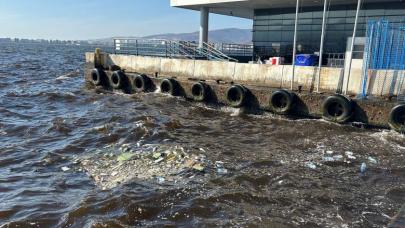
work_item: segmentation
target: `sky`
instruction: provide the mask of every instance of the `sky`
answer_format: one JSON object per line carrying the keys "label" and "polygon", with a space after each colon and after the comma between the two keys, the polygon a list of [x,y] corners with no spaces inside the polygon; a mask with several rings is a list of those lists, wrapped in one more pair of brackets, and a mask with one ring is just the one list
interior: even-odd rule
{"label": "sky", "polygon": [[[199,12],[195,11],[175,8],[170,7],[170,0],[0,0],[0,37],[44,39],[79,40],[105,38],[116,36],[144,36],[165,33],[174,33],[193,32],[199,30]],[[210,17],[210,30],[226,28],[252,28],[252,21],[250,20],[211,14]]]}

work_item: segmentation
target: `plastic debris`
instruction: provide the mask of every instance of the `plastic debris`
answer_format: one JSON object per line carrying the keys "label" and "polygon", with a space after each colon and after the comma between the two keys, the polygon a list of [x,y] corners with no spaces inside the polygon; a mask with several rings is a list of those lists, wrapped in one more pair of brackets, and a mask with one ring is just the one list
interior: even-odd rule
{"label": "plastic debris", "polygon": [[195,170],[200,171],[200,172],[204,171],[205,167],[200,164],[195,164],[192,168]]}
{"label": "plastic debris", "polygon": [[122,154],[118,156],[117,161],[121,162],[126,161],[131,159],[134,155],[133,153],[122,153]]}
{"label": "plastic debris", "polygon": [[368,159],[369,162],[373,164],[378,164],[378,161],[374,158],[369,156]]}
{"label": "plastic debris", "polygon": [[356,160],[356,157],[352,155],[354,155],[354,153],[350,151],[346,151],[345,154],[347,158],[352,160]]}
{"label": "plastic debris", "polygon": [[162,157],[164,155],[161,153],[155,153],[151,156],[155,159],[158,159]]}
{"label": "plastic debris", "polygon": [[63,167],[61,168],[63,172],[66,172],[70,170],[70,168],[68,167]]}
{"label": "plastic debris", "polygon": [[216,160],[215,165],[217,169],[217,174],[222,175],[224,175],[229,173],[228,168],[227,170],[224,166],[224,162],[220,161],[217,161]]}
{"label": "plastic debris", "polygon": [[161,184],[165,182],[165,178],[161,177],[156,177],[158,183]]}
{"label": "plastic debris", "polygon": [[158,163],[159,163],[165,160],[163,159],[165,158],[161,157],[153,162]]}
{"label": "plastic debris", "polygon": [[216,161],[215,164],[216,167],[219,168],[224,168],[224,162],[220,161]]}
{"label": "plastic debris", "polygon": [[353,156],[354,153],[350,151],[346,151],[345,154],[347,156]]}
{"label": "plastic debris", "polygon": [[333,158],[335,161],[339,161],[343,160],[343,156],[341,155],[334,155]]}
{"label": "plastic debris", "polygon": [[308,168],[315,170],[317,167],[313,162],[307,162],[306,165]]}
{"label": "plastic debris", "polygon": [[336,160],[332,157],[323,157],[323,161],[326,162],[333,162]]}
{"label": "plastic debris", "polygon": [[194,160],[190,159],[189,159],[185,161],[184,165],[189,168],[192,168],[196,162]]}
{"label": "plastic debris", "polygon": [[[223,162],[218,162],[216,167],[199,148],[192,148],[186,149],[180,146],[149,144],[144,144],[140,147],[136,147],[135,145],[109,145],[102,149],[99,149],[85,157],[78,159],[78,165],[81,165],[81,169],[87,173],[95,182],[99,186],[103,189],[110,189],[138,178],[139,179],[152,181],[158,184],[164,183],[168,185],[186,183],[190,181],[199,181],[214,173],[217,174],[227,174],[228,170],[223,167]],[[136,148],[135,152],[129,148]]]}
{"label": "plastic debris", "polygon": [[367,169],[367,166],[365,162],[364,161],[361,165],[360,170],[361,173],[365,173]]}
{"label": "plastic debris", "polygon": [[228,174],[228,170],[224,168],[217,168],[217,172],[219,175],[223,175]]}

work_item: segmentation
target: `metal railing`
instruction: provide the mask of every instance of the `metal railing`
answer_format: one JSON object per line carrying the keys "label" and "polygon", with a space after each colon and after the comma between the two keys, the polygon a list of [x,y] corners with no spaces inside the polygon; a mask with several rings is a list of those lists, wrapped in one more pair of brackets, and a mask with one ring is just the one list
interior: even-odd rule
{"label": "metal railing", "polygon": [[197,59],[201,59],[223,61],[232,61],[237,62],[236,57],[247,56],[252,56],[253,52],[253,45],[235,44],[221,44],[203,43],[203,47],[199,48],[197,43],[186,41],[175,41],[160,39],[145,39],[123,38],[114,39],[115,54],[139,55],[142,56],[154,56],[170,58]]}
{"label": "metal railing", "polygon": [[345,63],[345,53],[327,53],[327,66],[329,67],[336,68],[340,68],[344,67]]}
{"label": "metal railing", "polygon": [[216,44],[216,46],[215,47],[223,53],[229,56],[237,56],[252,57],[253,55],[253,47],[255,47],[251,44],[238,44],[226,43],[222,43],[220,44]]}

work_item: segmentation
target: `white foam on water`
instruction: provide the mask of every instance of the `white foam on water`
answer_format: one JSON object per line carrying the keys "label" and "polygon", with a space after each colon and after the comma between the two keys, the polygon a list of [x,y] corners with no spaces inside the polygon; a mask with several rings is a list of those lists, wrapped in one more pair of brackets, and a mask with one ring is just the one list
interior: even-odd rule
{"label": "white foam on water", "polygon": [[236,108],[225,106],[224,106],[220,107],[220,109],[221,111],[226,113],[230,113],[230,116],[238,116],[243,113],[243,110],[240,108]]}
{"label": "white foam on water", "polygon": [[63,75],[58,77],[54,80],[66,80],[71,78],[65,75]]}
{"label": "white foam on water", "polygon": [[155,89],[154,93],[161,93],[161,89],[160,86],[157,86],[156,91]]}
{"label": "white foam on water", "polygon": [[65,80],[75,77],[79,76],[80,72],[80,70],[74,70],[76,71],[72,71],[66,74],[60,76],[55,79],[56,80]]}

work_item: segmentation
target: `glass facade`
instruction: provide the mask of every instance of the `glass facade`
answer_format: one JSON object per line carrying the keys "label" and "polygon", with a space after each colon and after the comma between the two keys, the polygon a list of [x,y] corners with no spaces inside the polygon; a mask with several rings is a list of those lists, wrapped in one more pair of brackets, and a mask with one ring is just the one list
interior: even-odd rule
{"label": "glass facade", "polygon": [[[256,55],[261,57],[280,56],[288,57],[292,55],[295,17],[295,8],[285,8],[283,9],[265,9],[255,10],[253,37]],[[356,9],[356,4],[352,5],[331,5],[328,10],[328,16],[326,29],[325,46],[324,53],[344,53],[346,49],[347,38],[352,36],[354,25]],[[301,53],[310,54],[319,51],[322,22],[323,7],[304,7],[300,9],[297,39],[297,53]],[[368,20],[384,18],[391,22],[402,23],[405,21],[405,2],[387,2],[383,3],[373,4],[364,4],[360,14],[357,37],[361,37],[365,36],[366,30],[366,25]]]}

